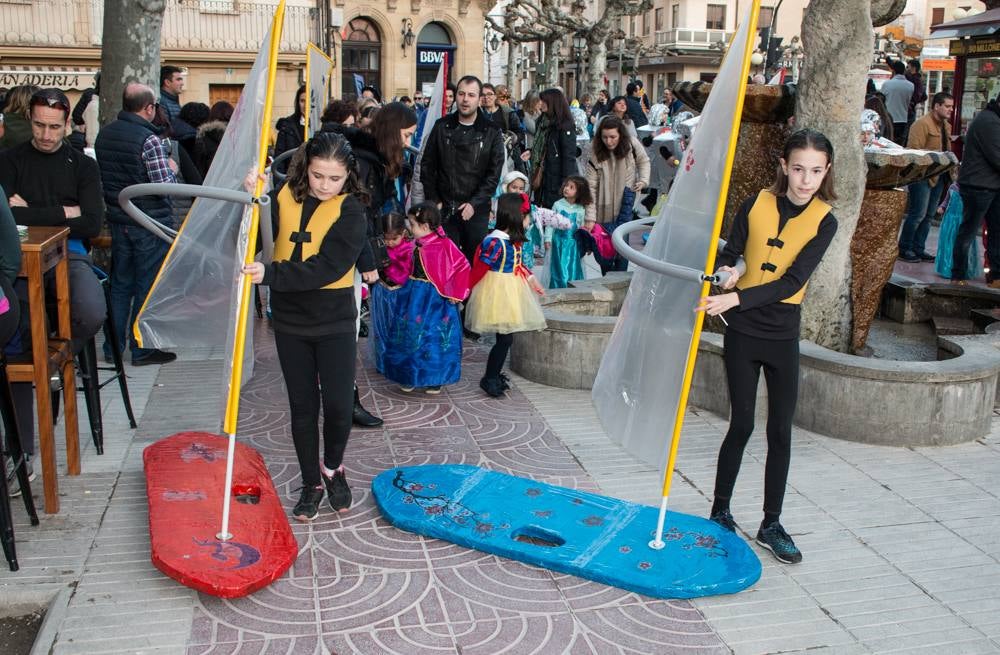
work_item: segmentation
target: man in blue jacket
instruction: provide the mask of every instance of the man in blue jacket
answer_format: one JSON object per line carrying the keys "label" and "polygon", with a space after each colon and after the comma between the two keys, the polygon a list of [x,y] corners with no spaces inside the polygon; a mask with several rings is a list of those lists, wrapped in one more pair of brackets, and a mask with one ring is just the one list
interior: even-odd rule
{"label": "man in blue jacket", "polygon": [[[177,164],[170,159],[169,150],[159,137],[159,130],[150,123],[156,114],[155,97],[149,86],[133,83],[127,85],[123,94],[123,107],[116,120],[102,128],[95,145],[112,234],[111,306],[113,318],[119,339],[117,346],[121,352],[132,333],[132,325],[145,300],[168,249],[168,244],[134,222],[119,205],[118,194],[126,187],[141,183],[176,183]],[[149,196],[135,199],[135,204],[153,219],[169,226],[173,223],[173,211],[169,198],[162,196]],[[175,360],[175,354],[155,349],[140,348],[131,341],[132,365],[162,364]],[[105,342],[105,359],[111,359],[111,343]]]}

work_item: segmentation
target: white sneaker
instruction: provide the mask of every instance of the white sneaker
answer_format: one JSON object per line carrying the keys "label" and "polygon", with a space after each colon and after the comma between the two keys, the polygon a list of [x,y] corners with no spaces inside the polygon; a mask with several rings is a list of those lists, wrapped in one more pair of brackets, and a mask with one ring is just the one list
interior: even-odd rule
{"label": "white sneaker", "polygon": [[[10,497],[17,497],[21,496],[21,488],[11,459],[7,458],[5,463],[6,467],[8,490]],[[27,469],[29,482],[33,482],[37,477],[30,459],[26,455],[25,462]]]}

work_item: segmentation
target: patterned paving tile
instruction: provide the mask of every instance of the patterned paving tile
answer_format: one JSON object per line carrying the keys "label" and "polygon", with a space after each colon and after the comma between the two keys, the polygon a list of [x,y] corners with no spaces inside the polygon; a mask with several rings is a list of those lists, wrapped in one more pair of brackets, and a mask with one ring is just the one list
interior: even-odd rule
{"label": "patterned paving tile", "polygon": [[441,626],[431,627],[409,626],[397,629],[387,629],[353,632],[342,634],[324,636],[323,643],[330,652],[338,654],[377,655],[412,655],[417,653],[431,655],[436,653],[449,654],[457,653],[456,645],[449,629]]}
{"label": "patterned paving tile", "polygon": [[[685,602],[667,604],[616,589],[398,530],[384,521],[369,490],[373,477],[391,467],[447,463],[477,465],[570,487],[600,490],[523,394],[514,389],[501,399],[487,398],[478,387],[488,348],[479,344],[466,347],[462,379],[436,396],[418,392],[406,393],[374,371],[363,343],[356,375],[363,404],[386,420],[382,428],[352,431],[345,460],[354,501],[349,513],[338,514],[324,504],[316,522],[291,526],[301,549],[298,560],[284,577],[248,598],[225,600],[200,595],[187,653],[314,653],[321,649],[334,653],[455,653],[472,654],[665,652],[650,643],[685,644],[695,653],[710,653],[718,645],[700,614]],[[271,342],[259,335],[255,376],[244,392],[240,433],[264,454],[284,507],[289,511],[297,500],[301,481],[289,429],[287,401]]]}

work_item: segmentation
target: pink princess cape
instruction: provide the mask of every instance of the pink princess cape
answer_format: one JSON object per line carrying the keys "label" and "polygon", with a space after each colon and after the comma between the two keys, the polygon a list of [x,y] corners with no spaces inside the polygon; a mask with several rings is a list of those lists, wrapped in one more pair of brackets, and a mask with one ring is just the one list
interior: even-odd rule
{"label": "pink princess cape", "polygon": [[404,284],[413,272],[413,256],[415,245],[412,241],[403,240],[400,244],[394,247],[388,247],[387,250],[390,262],[385,268],[383,274],[387,283],[393,286],[400,286]]}
{"label": "pink princess cape", "polygon": [[440,227],[434,232],[418,239],[420,248],[418,250],[422,265],[429,281],[433,284],[437,292],[446,299],[454,301],[464,301],[470,294],[470,276],[471,268],[468,261],[460,250],[445,234]]}
{"label": "pink princess cape", "polygon": [[611,236],[601,224],[594,224],[591,234],[594,239],[598,252],[601,256],[607,259],[614,258],[616,253]]}

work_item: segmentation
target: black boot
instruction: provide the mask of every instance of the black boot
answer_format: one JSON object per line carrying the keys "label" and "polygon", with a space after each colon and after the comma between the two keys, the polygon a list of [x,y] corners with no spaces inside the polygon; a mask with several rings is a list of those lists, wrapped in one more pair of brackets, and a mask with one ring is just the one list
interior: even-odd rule
{"label": "black boot", "polygon": [[367,411],[361,404],[359,397],[359,391],[355,384],[354,393],[353,422],[356,426],[365,427],[377,427],[383,425],[383,420]]}

